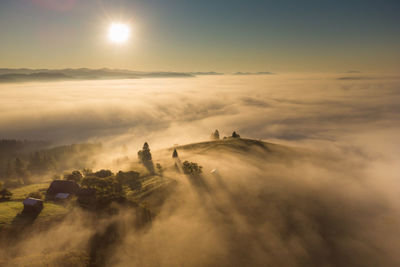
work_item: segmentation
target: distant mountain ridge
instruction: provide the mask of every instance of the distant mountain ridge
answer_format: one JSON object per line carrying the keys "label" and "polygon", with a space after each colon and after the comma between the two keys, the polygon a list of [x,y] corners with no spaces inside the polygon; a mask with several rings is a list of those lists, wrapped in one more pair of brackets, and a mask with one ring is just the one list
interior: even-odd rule
{"label": "distant mountain ridge", "polygon": [[222,73],[212,72],[162,72],[164,71],[154,72],[134,71],[122,69],[107,69],[109,68],[95,69],[83,68],[73,69],[69,68],[65,69],[34,69],[22,68],[18,69],[4,68],[0,68],[0,82],[17,82],[30,81],[72,80],[76,79],[79,80],[86,79],[90,80],[103,79],[128,79],[149,78],[192,77],[200,75],[222,75]]}
{"label": "distant mountain ridge", "polygon": [[[74,69],[70,68],[60,69],[41,69],[19,68],[15,69],[11,68],[0,68],[0,83],[13,82],[45,81],[70,80],[90,80],[113,79],[129,79],[152,78],[187,78],[199,76],[210,76],[225,75],[225,73],[211,71],[207,72],[186,72],[152,71],[148,72],[144,71],[137,71],[122,69],[115,69],[103,68],[99,69],[79,68]],[[230,75],[271,75],[276,74],[271,72],[237,72]]]}
{"label": "distant mountain ridge", "polygon": [[0,82],[13,82],[34,81],[39,80],[43,81],[50,80],[81,80],[87,79],[91,80],[102,79],[129,79],[153,77],[193,77],[195,76],[189,73],[171,72],[143,72],[115,69],[90,69],[86,68],[74,69],[57,69],[53,70],[49,69],[5,69],[0,69]]}

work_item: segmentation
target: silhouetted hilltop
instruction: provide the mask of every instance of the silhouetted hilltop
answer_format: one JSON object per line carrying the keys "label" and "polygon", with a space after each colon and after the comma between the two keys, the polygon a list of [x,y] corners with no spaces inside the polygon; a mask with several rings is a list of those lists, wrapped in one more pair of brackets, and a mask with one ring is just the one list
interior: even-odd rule
{"label": "silhouetted hilltop", "polygon": [[307,155],[307,151],[293,147],[284,146],[284,145],[275,144],[258,140],[242,138],[229,138],[225,139],[202,142],[176,146],[167,150],[170,155],[175,148],[178,152],[189,153],[193,155],[206,155],[222,157],[230,155],[242,156],[246,156],[260,159],[264,159],[267,157],[273,157],[277,160],[288,160]]}

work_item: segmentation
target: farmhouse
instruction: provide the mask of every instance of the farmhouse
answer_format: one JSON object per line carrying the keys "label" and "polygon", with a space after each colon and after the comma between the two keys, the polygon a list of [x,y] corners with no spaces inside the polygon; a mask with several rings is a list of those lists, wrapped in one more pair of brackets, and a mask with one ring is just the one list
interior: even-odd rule
{"label": "farmhouse", "polygon": [[30,198],[26,198],[23,202],[24,207],[23,212],[25,213],[40,212],[43,208],[43,200],[39,199],[32,198],[28,197]]}
{"label": "farmhouse", "polygon": [[[46,197],[49,199],[55,199],[58,193],[59,194],[60,193],[72,195],[75,194],[79,191],[80,187],[77,183],[73,181],[61,180],[56,180],[51,183],[51,184],[47,191]],[[59,195],[60,198],[70,197],[69,196],[63,195]]]}

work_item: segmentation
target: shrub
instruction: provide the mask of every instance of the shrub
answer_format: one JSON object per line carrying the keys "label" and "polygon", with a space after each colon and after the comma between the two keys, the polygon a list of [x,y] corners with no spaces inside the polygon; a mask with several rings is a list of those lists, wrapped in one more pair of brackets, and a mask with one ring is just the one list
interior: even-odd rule
{"label": "shrub", "polygon": [[0,190],[0,199],[3,200],[8,200],[12,197],[12,193],[7,189],[4,189]]}

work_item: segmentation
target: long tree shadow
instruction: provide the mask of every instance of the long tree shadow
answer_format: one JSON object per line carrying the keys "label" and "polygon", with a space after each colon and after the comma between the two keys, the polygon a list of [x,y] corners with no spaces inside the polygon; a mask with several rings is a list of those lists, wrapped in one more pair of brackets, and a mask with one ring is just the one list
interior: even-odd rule
{"label": "long tree shadow", "polygon": [[224,217],[224,218],[229,220],[233,218],[229,215],[229,210],[225,207],[223,202],[217,193],[217,190],[214,190],[210,183],[207,182],[206,178],[202,175],[188,175],[188,174],[184,176],[186,176],[192,188],[196,193],[200,201],[206,209],[210,212],[216,212]]}
{"label": "long tree shadow", "polygon": [[[214,178],[208,182],[204,176],[188,177],[193,189],[195,189],[200,200],[210,216],[208,217],[217,225],[222,225],[220,224],[235,226],[238,222],[238,217],[249,225],[253,225],[256,218],[260,211],[254,207],[250,207],[243,203],[247,203],[246,199],[238,194],[232,193],[223,178],[219,173],[214,173],[210,178]],[[256,230],[249,229],[247,233],[241,233],[233,231],[229,231],[228,229],[232,230],[235,227],[226,229],[226,234],[233,243],[243,239],[248,240],[248,242],[255,242],[262,250],[267,251],[269,249],[265,242],[258,234]],[[235,245],[230,248],[237,253],[241,253],[240,246],[235,246]],[[243,263],[246,262],[245,257],[243,257]]]}

